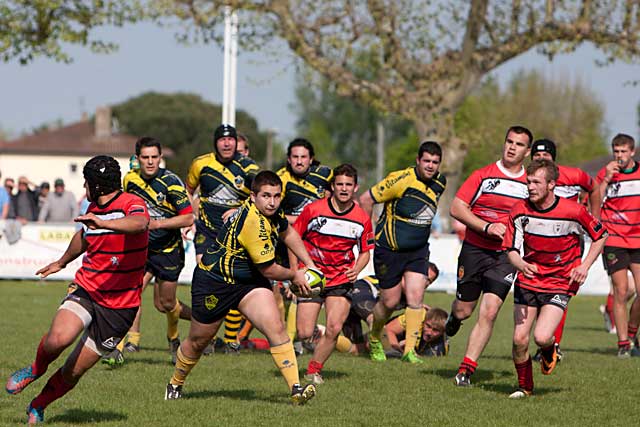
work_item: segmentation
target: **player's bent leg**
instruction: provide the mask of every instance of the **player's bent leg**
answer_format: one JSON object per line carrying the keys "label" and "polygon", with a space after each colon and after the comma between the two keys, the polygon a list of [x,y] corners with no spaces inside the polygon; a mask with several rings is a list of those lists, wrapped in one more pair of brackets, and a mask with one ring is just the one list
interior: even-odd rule
{"label": "player's bent leg", "polygon": [[65,349],[71,345],[85,328],[85,324],[89,324],[91,320],[91,316],[83,307],[76,303],[71,301],[65,301],[56,312],[49,330],[42,338],[37,349],[35,361],[29,366],[14,372],[9,378],[6,384],[6,391],[10,394],[18,394],[26,387],[45,373],[48,367]]}
{"label": "player's bent leg", "polygon": [[318,316],[322,306],[322,303],[313,301],[299,301],[297,306],[296,319],[296,324],[297,336],[300,341],[307,341],[312,338],[316,325]]}
{"label": "player's bent leg", "polygon": [[502,306],[504,300],[492,293],[485,293],[482,298],[478,316],[478,320],[470,335],[466,351],[466,356],[474,360],[479,358],[491,337],[495,321]]}
{"label": "player's bent leg", "polygon": [[86,344],[86,340],[82,340],[77,345],[63,366],[51,376],[47,383],[42,390],[30,403],[27,409],[28,422],[32,422],[37,418],[39,423],[44,420],[44,410],[54,401],[68,393],[78,382],[84,373],[97,363],[100,359],[100,355],[95,349]]}
{"label": "player's bent leg", "polygon": [[369,335],[369,351],[370,359],[375,362],[381,362],[386,361],[386,357],[382,342],[381,343],[382,331],[386,322],[392,311],[388,309],[380,299],[373,308],[373,319]]}
{"label": "player's bent leg", "polygon": [[518,389],[508,397],[513,399],[527,397],[532,394],[534,385],[533,381],[532,360],[528,351],[530,333],[537,315],[537,307],[533,307],[521,304],[514,304],[514,329],[512,353],[518,380]]}
{"label": "player's bent leg", "polygon": [[542,373],[545,375],[551,374],[558,362],[558,354],[556,349],[554,333],[563,317],[565,310],[553,304],[545,304],[540,309],[534,331],[534,340],[541,350],[541,356],[540,360]]}
{"label": "player's bent leg", "polygon": [[305,378],[315,384],[322,384],[324,381],[321,374],[321,370],[335,348],[340,333],[349,313],[350,307],[350,301],[346,297],[340,296],[329,296],[325,299],[326,321],[326,329],[324,334],[317,343],[312,358],[309,363],[306,371]]}
{"label": "player's bent leg", "polygon": [[407,301],[407,308],[405,312],[406,322],[406,336],[404,352],[401,360],[412,364],[423,363],[423,361],[416,355],[415,348],[422,331],[422,324],[425,313],[423,307],[424,294],[427,284],[427,276],[422,274],[410,271],[404,272],[404,289]]}

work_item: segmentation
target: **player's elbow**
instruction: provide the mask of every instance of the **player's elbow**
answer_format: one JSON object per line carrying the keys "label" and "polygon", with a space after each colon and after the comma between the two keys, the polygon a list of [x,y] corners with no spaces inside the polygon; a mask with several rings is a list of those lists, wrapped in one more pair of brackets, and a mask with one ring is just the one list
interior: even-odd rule
{"label": "player's elbow", "polygon": [[462,215],[465,207],[463,203],[460,199],[456,198],[455,197],[451,204],[449,213],[451,217],[452,217],[460,221],[462,220]]}

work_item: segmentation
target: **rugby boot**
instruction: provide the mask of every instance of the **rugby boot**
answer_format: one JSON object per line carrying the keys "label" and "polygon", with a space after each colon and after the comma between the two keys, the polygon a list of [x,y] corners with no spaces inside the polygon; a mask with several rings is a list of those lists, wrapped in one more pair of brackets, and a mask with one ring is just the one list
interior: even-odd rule
{"label": "rugby boot", "polygon": [[308,384],[303,387],[299,384],[294,384],[292,388],[291,395],[291,401],[294,406],[300,406],[305,404],[315,396],[316,392],[316,388],[314,384]]}
{"label": "rugby boot", "polygon": [[370,350],[370,360],[377,362],[382,362],[387,360],[382,344],[379,340],[375,340],[370,338],[369,340]]}
{"label": "rugby boot", "polygon": [[6,384],[6,391],[10,394],[14,395],[19,393],[31,383],[40,377],[38,375],[34,375],[32,364],[15,372],[10,376]]}

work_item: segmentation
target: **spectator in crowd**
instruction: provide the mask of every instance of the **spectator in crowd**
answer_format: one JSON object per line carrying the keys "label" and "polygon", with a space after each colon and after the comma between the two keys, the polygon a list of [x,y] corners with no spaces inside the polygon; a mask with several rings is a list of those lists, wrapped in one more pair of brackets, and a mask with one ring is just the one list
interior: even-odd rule
{"label": "spectator in crowd", "polygon": [[45,181],[43,181],[38,188],[36,192],[38,196],[38,210],[40,211],[44,205],[45,202],[49,193],[50,193],[50,186],[49,182]]}
{"label": "spectator in crowd", "polygon": [[70,192],[65,190],[65,185],[63,180],[59,178],[54,181],[54,192],[49,193],[40,211],[38,218],[38,222],[71,222],[78,214],[78,205],[73,194]]}
{"label": "spectator in crowd", "polygon": [[12,197],[15,184],[14,180],[15,179],[7,177],[9,178],[6,178],[4,183],[4,187],[7,192],[10,197],[11,195]]}
{"label": "spectator in crowd", "polygon": [[11,197],[11,201],[8,218],[19,220],[23,225],[30,221],[36,221],[38,217],[38,213],[37,196],[34,190],[30,188],[30,185],[35,187],[24,175],[18,178],[18,192]]}
{"label": "spectator in crowd", "polygon": [[[0,219],[6,219],[8,216],[9,209],[10,203],[10,195],[5,188],[0,188]],[[1,171],[0,173],[0,179],[1,177]]]}

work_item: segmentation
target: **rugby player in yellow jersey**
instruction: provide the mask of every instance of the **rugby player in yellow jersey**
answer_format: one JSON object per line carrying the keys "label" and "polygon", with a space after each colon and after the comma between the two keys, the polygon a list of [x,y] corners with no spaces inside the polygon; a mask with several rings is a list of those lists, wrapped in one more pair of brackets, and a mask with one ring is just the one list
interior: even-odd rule
{"label": "rugby player in yellow jersey", "polygon": [[[180,230],[193,224],[192,208],[184,185],[178,176],[166,169],[159,166],[162,160],[162,147],[157,139],[150,137],[142,137],[136,143],[135,150],[139,168],[130,170],[123,179],[124,191],[137,195],[145,201],[151,218],[149,229],[149,249],[143,284],[144,288],[155,276],[154,295],[154,305],[158,311],[167,314],[167,336],[172,356],[172,363],[175,363],[176,352],[180,343],[178,335],[178,319],[191,320],[191,308],[176,299],[177,280],[185,264],[185,255]],[[131,353],[139,350],[141,308],[137,315],[123,348]],[[106,361],[116,365],[121,359],[121,355],[111,355]]]}
{"label": "rugby player in yellow jersey", "polygon": [[415,345],[420,335],[423,311],[422,307],[427,278],[429,255],[429,239],[431,223],[435,215],[439,199],[445,190],[446,179],[439,171],[442,155],[442,151],[439,143],[428,141],[421,143],[416,160],[416,166],[391,173],[382,181],[370,188],[360,199],[361,207],[371,215],[374,203],[384,203],[384,208],[376,228],[376,240],[374,252],[374,267],[381,291],[379,300],[373,310],[374,319],[369,338],[371,359],[375,361],[385,361],[386,357],[380,340],[383,327],[404,293],[407,302],[406,317],[406,343],[401,361],[412,363],[423,363],[415,352]]}
{"label": "rugby player in yellow jersey", "polygon": [[[237,208],[249,197],[251,182],[259,168],[255,162],[237,151],[237,135],[235,127],[223,123],[214,132],[215,151],[198,157],[192,162],[186,182],[188,192],[193,195],[199,187],[199,202],[194,241],[198,262],[204,250],[213,243],[222,225],[225,212]],[[227,325],[227,329],[233,329],[234,338],[240,328],[241,316],[236,312],[230,314],[229,320],[234,326]],[[225,352],[238,355],[240,347],[235,339],[226,339]]]}
{"label": "rugby player in yellow jersey", "polygon": [[315,267],[299,235],[288,223],[280,209],[281,193],[281,179],[272,171],[262,171],[253,180],[250,199],[224,224],[213,244],[207,248],[194,272],[192,284],[192,320],[188,337],[184,340],[179,348],[174,373],[166,388],[165,399],[170,400],[181,398],[184,381],[201,356],[203,350],[217,332],[224,317],[230,309],[238,309],[269,340],[271,356],[288,385],[293,404],[303,404],[315,395],[315,385],[300,386],[297,362],[291,341],[287,335],[272,292],[269,280],[289,280],[307,296],[310,291],[302,269],[296,271],[283,267],[275,262],[275,245],[279,238],[296,255],[306,267]]}

